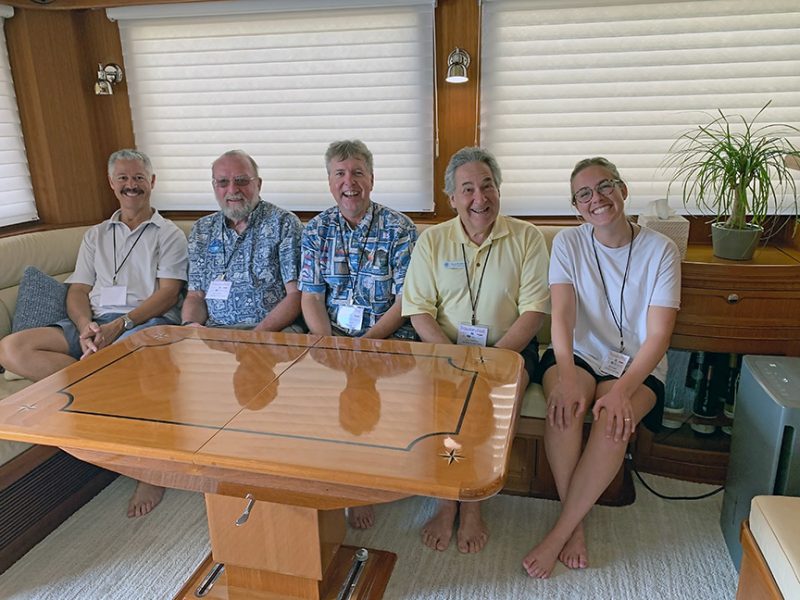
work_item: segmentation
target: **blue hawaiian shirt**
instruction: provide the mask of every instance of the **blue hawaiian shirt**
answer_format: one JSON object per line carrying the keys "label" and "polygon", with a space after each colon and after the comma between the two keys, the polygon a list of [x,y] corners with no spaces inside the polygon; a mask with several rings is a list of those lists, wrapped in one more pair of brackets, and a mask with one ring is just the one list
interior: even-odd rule
{"label": "blue hawaiian shirt", "polygon": [[188,290],[207,291],[211,282],[221,275],[232,284],[227,300],[206,299],[209,326],[256,325],[286,296],[285,284],[298,278],[302,224],[295,214],[261,200],[248,217],[248,226],[241,235],[227,225],[222,211],[200,218],[193,227],[188,240],[189,263]]}
{"label": "blue hawaiian shirt", "polygon": [[[335,206],[319,214],[308,223],[303,232],[302,241],[302,266],[298,285],[301,291],[325,295],[327,311],[334,331],[354,337],[361,336],[379,320],[402,294],[402,289],[412,250],[417,238],[416,226],[403,214],[371,201],[365,216],[355,228],[351,228]],[[342,331],[336,324],[336,315],[340,306],[349,304],[352,295],[353,304],[365,308],[361,330]],[[411,323],[405,323],[394,335],[401,338],[416,339]]]}

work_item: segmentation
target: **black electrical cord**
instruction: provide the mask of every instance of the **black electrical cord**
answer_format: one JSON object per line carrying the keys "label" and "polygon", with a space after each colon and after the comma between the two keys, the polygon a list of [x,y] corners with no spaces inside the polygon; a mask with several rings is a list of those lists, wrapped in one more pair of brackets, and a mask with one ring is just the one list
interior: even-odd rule
{"label": "black electrical cord", "polygon": [[662,494],[654,489],[644,480],[639,472],[636,468],[631,454],[627,454],[626,458],[629,462],[631,469],[638,479],[646,489],[654,495],[662,499],[669,500],[678,500],[682,501],[687,500],[699,500],[707,498],[724,491],[724,485],[718,488],[704,494],[696,496],[670,496]]}

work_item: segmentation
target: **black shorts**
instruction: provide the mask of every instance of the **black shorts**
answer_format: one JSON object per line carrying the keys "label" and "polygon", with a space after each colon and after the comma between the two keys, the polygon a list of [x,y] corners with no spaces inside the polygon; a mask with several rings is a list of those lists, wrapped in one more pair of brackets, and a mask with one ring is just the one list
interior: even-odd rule
{"label": "black shorts", "polygon": [[[655,393],[656,402],[653,408],[642,418],[642,422],[651,432],[658,432],[661,427],[665,396],[665,384],[651,374],[644,380],[643,384]],[[556,358],[552,349],[548,349],[541,358],[535,377],[531,380],[537,383],[541,383],[545,372],[550,368],[556,365]],[[592,375],[597,383],[604,381],[619,379],[612,375],[603,375],[596,373],[586,361],[577,355],[573,355],[575,365]]]}
{"label": "black shorts", "polygon": [[538,370],[539,361],[538,342],[535,336],[528,345],[520,353],[524,361],[524,366],[529,378],[529,382],[533,382]]}

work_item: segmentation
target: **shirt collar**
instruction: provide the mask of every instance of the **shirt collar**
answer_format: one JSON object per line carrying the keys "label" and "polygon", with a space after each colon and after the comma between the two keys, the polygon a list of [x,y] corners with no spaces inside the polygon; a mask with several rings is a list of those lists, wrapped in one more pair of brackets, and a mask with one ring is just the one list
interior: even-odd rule
{"label": "shirt collar", "polygon": [[[457,216],[450,221],[451,225],[449,235],[450,240],[456,243],[466,245],[477,246],[474,242],[469,239],[460,221],[460,217]],[[491,232],[480,247],[484,247],[488,244],[509,234],[508,224],[506,218],[502,215],[498,215]]]}
{"label": "shirt collar", "polygon": [[[160,215],[157,209],[153,209],[153,212],[150,218],[142,222],[139,227],[143,226],[149,223],[151,223],[157,227],[161,227],[164,225],[165,221],[164,217]],[[108,221],[107,228],[109,230],[115,225],[122,225],[121,216],[122,210],[118,208],[112,215]]]}
{"label": "shirt collar", "polygon": [[373,213],[377,214],[377,210],[374,202],[370,200],[369,204],[367,207],[365,214],[355,227],[351,226],[349,222],[344,218],[338,207],[336,209],[337,217],[340,227],[343,227],[346,232],[354,232],[361,229],[366,230],[370,228],[372,221]]}

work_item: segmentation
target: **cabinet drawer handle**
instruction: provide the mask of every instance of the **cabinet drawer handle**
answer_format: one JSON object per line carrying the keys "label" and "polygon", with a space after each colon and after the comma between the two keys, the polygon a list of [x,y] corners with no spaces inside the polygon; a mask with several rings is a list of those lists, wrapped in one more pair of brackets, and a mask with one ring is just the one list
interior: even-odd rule
{"label": "cabinet drawer handle", "polygon": [[740,298],[738,294],[732,293],[727,296],[727,302],[730,304],[736,304],[739,302]]}
{"label": "cabinet drawer handle", "polygon": [[249,520],[250,514],[255,502],[255,498],[249,493],[244,497],[248,502],[243,512],[239,518],[235,522],[235,526],[239,527],[245,524]]}

